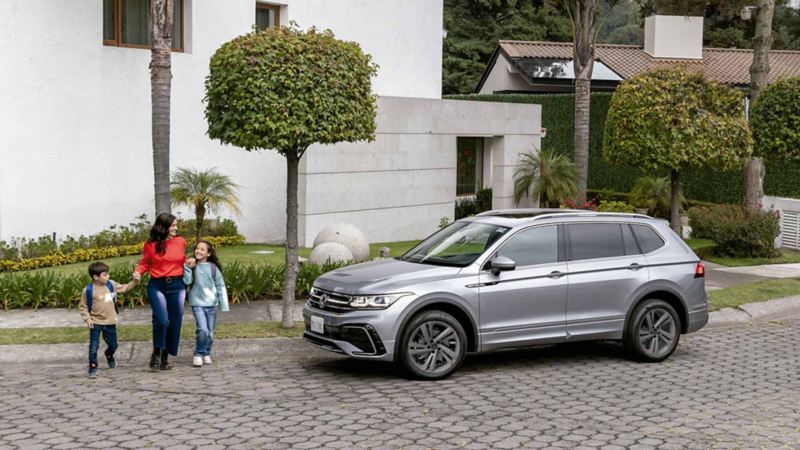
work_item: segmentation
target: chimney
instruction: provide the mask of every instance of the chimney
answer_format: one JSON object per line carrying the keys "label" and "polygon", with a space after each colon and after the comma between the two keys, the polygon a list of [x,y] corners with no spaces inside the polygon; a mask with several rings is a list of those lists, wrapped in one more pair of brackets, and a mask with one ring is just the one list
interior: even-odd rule
{"label": "chimney", "polygon": [[650,55],[657,58],[680,59],[702,59],[703,25],[703,17],[689,16],[656,15],[645,18],[644,39],[644,51]]}

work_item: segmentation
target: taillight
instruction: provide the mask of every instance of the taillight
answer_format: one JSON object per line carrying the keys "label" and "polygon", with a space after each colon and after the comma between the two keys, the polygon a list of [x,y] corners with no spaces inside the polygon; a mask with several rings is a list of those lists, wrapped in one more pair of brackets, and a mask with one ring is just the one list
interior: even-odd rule
{"label": "taillight", "polygon": [[705,274],[705,268],[702,262],[698,262],[695,270],[695,274],[694,277],[697,278],[704,278]]}

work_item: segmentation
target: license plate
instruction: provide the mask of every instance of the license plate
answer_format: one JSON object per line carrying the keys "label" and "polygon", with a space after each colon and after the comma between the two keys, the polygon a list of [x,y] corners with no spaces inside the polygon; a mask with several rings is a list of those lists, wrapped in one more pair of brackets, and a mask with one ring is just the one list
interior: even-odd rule
{"label": "license plate", "polygon": [[310,323],[311,331],[321,334],[324,334],[324,318],[319,316],[311,316],[311,321]]}

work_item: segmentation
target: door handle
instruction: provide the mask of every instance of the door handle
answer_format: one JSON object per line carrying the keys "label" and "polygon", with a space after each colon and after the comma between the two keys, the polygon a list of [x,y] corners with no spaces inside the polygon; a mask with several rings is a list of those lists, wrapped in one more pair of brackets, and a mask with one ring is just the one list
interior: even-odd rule
{"label": "door handle", "polygon": [[565,274],[559,271],[553,271],[547,276],[550,278],[557,279],[563,276]]}
{"label": "door handle", "polygon": [[637,263],[633,263],[629,265],[628,269],[631,270],[637,271],[642,268],[643,268],[643,266]]}

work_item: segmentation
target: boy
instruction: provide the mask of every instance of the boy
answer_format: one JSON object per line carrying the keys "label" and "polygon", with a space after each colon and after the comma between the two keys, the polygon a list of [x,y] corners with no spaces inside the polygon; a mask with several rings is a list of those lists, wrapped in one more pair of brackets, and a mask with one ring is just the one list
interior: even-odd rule
{"label": "boy", "polygon": [[[98,365],[97,356],[100,334],[102,334],[107,346],[105,353],[109,368],[114,369],[116,365],[114,354],[117,348],[117,337],[116,324],[118,320],[115,306],[117,294],[127,292],[134,288],[139,283],[135,279],[125,285],[120,285],[109,278],[109,267],[101,262],[93,262],[88,269],[89,274],[92,278],[92,282],[83,290],[79,308],[81,316],[90,331],[89,359],[88,378],[96,378]],[[87,291],[91,291],[91,300],[87,295]]]}

